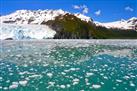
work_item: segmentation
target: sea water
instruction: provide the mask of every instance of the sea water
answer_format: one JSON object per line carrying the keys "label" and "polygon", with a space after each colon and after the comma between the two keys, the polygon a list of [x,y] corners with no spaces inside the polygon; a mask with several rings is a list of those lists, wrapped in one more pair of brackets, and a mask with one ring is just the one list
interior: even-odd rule
{"label": "sea water", "polygon": [[0,54],[0,91],[137,91],[137,40],[126,40],[128,41],[120,40],[64,40],[44,40],[42,41],[1,41]]}

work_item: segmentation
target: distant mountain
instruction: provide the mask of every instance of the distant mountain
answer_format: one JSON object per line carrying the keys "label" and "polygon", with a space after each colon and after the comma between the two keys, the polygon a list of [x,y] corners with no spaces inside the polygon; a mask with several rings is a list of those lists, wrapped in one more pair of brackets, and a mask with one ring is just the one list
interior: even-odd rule
{"label": "distant mountain", "polygon": [[[41,24],[42,22],[46,22],[50,20],[55,20],[56,17],[62,15],[62,16],[68,13],[69,14],[71,14],[71,13],[64,11],[60,9],[58,10],[19,10],[9,15],[3,16],[0,17],[0,21],[3,23],[7,23],[18,24]],[[73,14],[75,16],[78,18],[79,18],[84,21],[93,21],[90,19],[91,18],[84,15],[80,14]]]}
{"label": "distant mountain", "polygon": [[113,22],[105,23],[95,22],[97,26],[103,26],[107,28],[112,28],[125,29],[125,30],[128,29],[137,30],[137,18],[135,17],[133,17],[128,20],[123,20],[123,19],[120,21]]}
{"label": "distant mountain", "polygon": [[[0,39],[18,39],[16,40],[25,39],[40,39],[53,38],[57,38],[57,36],[60,33],[60,32],[56,30],[63,28],[62,27],[64,27],[64,29],[68,28],[68,30],[72,30],[69,27],[71,27],[73,26],[71,25],[68,27],[67,26],[63,26],[64,25],[63,23],[61,27],[57,25],[59,24],[60,23],[53,24],[55,25],[55,28],[53,25],[52,28],[49,22],[53,21],[58,20],[63,22],[63,19],[66,19],[66,15],[70,16],[72,17],[68,17],[68,19],[67,23],[70,24],[72,23],[68,21],[71,20],[73,21],[71,22],[75,22],[75,20],[77,20],[82,23],[84,23],[93,22],[91,18],[81,14],[74,14],[64,11],[60,9],[60,10],[26,10],[19,10],[9,15],[3,16],[0,17],[1,24],[0,31],[3,31],[0,33],[1,37]],[[81,38],[81,37],[82,36],[69,33],[70,34],[69,37],[61,37],[64,36],[66,34],[68,34],[67,31],[64,30],[64,34],[60,35],[58,37],[60,36],[60,38],[74,38],[73,35],[74,36],[78,36],[76,38]],[[89,35],[83,34],[81,35],[86,36],[82,38],[88,38],[86,37]],[[80,26],[79,25],[81,24],[77,23],[77,26],[75,24],[74,27]],[[79,33],[80,33],[80,28],[79,31],[74,30]],[[82,29],[83,31],[84,33],[84,29]],[[56,26],[58,26],[57,28]],[[62,31],[61,29],[60,31]]]}
{"label": "distant mountain", "polygon": [[120,38],[127,39],[136,38],[137,40],[137,31],[135,31],[137,22],[137,20],[136,18],[132,18],[126,21],[126,20],[119,21],[110,23],[104,23],[94,22],[91,18],[86,16],[82,14],[75,14],[68,12],[64,11],[60,9],[61,10],[19,10],[15,12],[5,16],[1,16],[0,19],[0,25],[1,23],[0,30],[0,39],[3,40],[7,39],[7,40],[11,39],[15,40],[30,39],[45,39],[49,38],[60,39],[90,39],[94,38],[95,39],[122,39]]}

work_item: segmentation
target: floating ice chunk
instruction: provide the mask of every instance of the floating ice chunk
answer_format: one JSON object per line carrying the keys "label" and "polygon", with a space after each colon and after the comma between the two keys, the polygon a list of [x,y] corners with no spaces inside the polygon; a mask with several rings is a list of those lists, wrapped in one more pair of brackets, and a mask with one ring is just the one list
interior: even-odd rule
{"label": "floating ice chunk", "polygon": [[55,82],[49,82],[47,83],[51,86],[54,86]]}
{"label": "floating ice chunk", "polygon": [[101,88],[101,85],[93,84],[92,87],[96,89]]}
{"label": "floating ice chunk", "polygon": [[28,82],[29,81],[25,80],[23,81],[19,81],[19,84],[23,86],[26,86]]}
{"label": "floating ice chunk", "polygon": [[9,73],[10,76],[14,74],[13,73]]}
{"label": "floating ice chunk", "polygon": [[134,87],[135,85],[131,80],[130,85],[130,86]]}
{"label": "floating ice chunk", "polygon": [[73,85],[75,85],[79,83],[79,79],[75,78],[74,80],[73,78]]}
{"label": "floating ice chunk", "polygon": [[4,78],[0,77],[0,81],[1,80]]}
{"label": "floating ice chunk", "polygon": [[89,81],[86,77],[85,79],[86,85],[90,85],[91,84],[87,81]]}
{"label": "floating ice chunk", "polygon": [[135,78],[135,76],[134,75],[130,75],[131,78]]}
{"label": "floating ice chunk", "polygon": [[10,80],[7,80],[6,83],[10,83]]}
{"label": "floating ice chunk", "polygon": [[116,87],[113,87],[113,89],[116,89]]}
{"label": "floating ice chunk", "polygon": [[91,76],[95,74],[93,73],[86,73],[86,77],[90,77]]}
{"label": "floating ice chunk", "polygon": [[79,79],[75,78],[74,80],[73,78],[73,82],[79,82]]}
{"label": "floating ice chunk", "polygon": [[70,68],[71,71],[75,71],[77,69],[75,68]]}
{"label": "floating ice chunk", "polygon": [[102,85],[104,85],[104,82],[101,82]]}
{"label": "floating ice chunk", "polygon": [[96,59],[101,60],[104,58],[99,57]]}
{"label": "floating ice chunk", "polygon": [[107,63],[106,65],[105,63],[104,67],[108,67]]}
{"label": "floating ice chunk", "polygon": [[29,74],[29,72],[27,71],[23,71],[25,72],[19,72],[20,75]]}
{"label": "floating ice chunk", "polygon": [[102,78],[107,79],[109,78],[105,76]]}
{"label": "floating ice chunk", "polygon": [[90,85],[89,81],[87,84],[86,82],[86,85]]}
{"label": "floating ice chunk", "polygon": [[131,78],[128,76],[124,76],[123,78],[127,80],[127,79]]}
{"label": "floating ice chunk", "polygon": [[41,78],[43,76],[41,75],[34,74],[34,75],[29,76],[29,78]]}
{"label": "floating ice chunk", "polygon": [[8,90],[8,87],[3,87],[4,90]]}
{"label": "floating ice chunk", "polygon": [[65,72],[61,72],[62,75],[66,75],[66,73]]}
{"label": "floating ice chunk", "polygon": [[69,84],[67,84],[68,89],[70,87],[72,86]]}
{"label": "floating ice chunk", "polygon": [[47,73],[47,77],[48,75],[50,78],[54,75],[51,73]]}
{"label": "floating ice chunk", "polygon": [[64,70],[64,72],[69,72],[71,70]]}
{"label": "floating ice chunk", "polygon": [[14,89],[18,87],[18,83],[11,83],[13,84],[9,86],[9,89]]}
{"label": "floating ice chunk", "polygon": [[122,80],[117,79],[116,81],[118,82],[122,82]]}
{"label": "floating ice chunk", "polygon": [[80,82],[73,82],[73,85],[75,85],[79,83]]}
{"label": "floating ice chunk", "polygon": [[65,87],[65,85],[60,85],[60,87],[64,89]]}

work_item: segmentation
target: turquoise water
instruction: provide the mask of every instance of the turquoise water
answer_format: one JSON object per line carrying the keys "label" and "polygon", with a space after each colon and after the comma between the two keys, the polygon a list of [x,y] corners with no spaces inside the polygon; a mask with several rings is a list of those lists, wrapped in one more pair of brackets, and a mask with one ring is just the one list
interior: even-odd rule
{"label": "turquoise water", "polygon": [[74,45],[74,42],[65,42],[62,44],[51,42],[4,42],[0,48],[1,49],[0,60],[0,91],[137,91],[137,46],[123,46],[107,45],[103,45],[91,44],[89,42],[87,46],[84,42],[80,43]]}

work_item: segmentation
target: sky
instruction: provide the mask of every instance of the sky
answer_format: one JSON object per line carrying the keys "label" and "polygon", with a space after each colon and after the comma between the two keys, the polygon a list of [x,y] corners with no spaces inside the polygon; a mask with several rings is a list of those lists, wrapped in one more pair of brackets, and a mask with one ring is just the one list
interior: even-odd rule
{"label": "sky", "polygon": [[0,0],[0,15],[6,15],[16,11],[17,10],[27,9],[28,10],[34,10],[43,9],[41,10],[48,9],[60,9],[73,13],[81,13],[92,18],[93,20],[101,22],[110,22],[119,20],[124,19],[128,19],[132,17],[137,17],[137,0]]}

